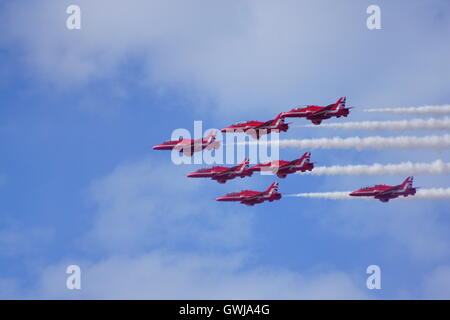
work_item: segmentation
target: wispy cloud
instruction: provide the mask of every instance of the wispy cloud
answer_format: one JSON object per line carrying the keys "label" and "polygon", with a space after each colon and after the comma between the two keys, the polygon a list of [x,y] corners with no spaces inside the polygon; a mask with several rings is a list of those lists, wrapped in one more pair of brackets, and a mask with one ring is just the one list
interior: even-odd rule
{"label": "wispy cloud", "polygon": [[[97,208],[93,218],[95,222],[87,240],[91,249],[97,249],[108,254],[106,259],[92,261],[79,259],[83,272],[84,286],[79,293],[75,293],[77,298],[94,299],[312,299],[335,299],[368,298],[367,293],[356,284],[354,275],[334,270],[320,271],[292,271],[248,264],[248,236],[252,228],[249,208],[242,212],[225,212],[215,207],[214,201],[199,198],[200,184],[184,184],[185,178],[177,168],[169,168],[147,159],[119,166],[109,174],[93,183],[91,189]],[[61,271],[75,260],[74,259],[47,267],[43,272],[35,295],[46,298],[74,298],[74,293],[61,286],[67,276]],[[199,246],[199,242],[204,242],[203,246]]]}

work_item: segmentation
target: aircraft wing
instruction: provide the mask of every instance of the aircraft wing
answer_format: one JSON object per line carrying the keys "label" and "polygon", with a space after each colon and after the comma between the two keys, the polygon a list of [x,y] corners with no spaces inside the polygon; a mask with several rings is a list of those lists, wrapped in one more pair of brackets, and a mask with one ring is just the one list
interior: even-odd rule
{"label": "aircraft wing", "polygon": [[331,110],[334,106],[335,105],[331,105],[327,106],[322,108],[322,109],[312,113],[308,116],[310,116],[314,117],[322,115],[326,113]]}
{"label": "aircraft wing", "polygon": [[263,128],[270,126],[272,124],[273,120],[268,120],[270,121],[267,121],[264,123],[254,127],[255,130],[261,129],[265,129]]}
{"label": "aircraft wing", "polygon": [[258,129],[257,131],[257,129],[249,129],[251,130],[247,130],[245,133],[249,135],[254,139],[259,139]]}
{"label": "aircraft wing", "polygon": [[258,200],[264,193],[265,192],[260,192],[260,193],[247,197],[246,198],[241,200],[243,202],[251,202],[253,200]]}
{"label": "aircraft wing", "polygon": [[191,145],[193,142],[193,140],[188,139],[184,139],[180,141],[177,145],[184,146]]}
{"label": "aircraft wing", "polygon": [[396,187],[392,187],[390,188],[385,190],[378,193],[377,193],[376,197],[381,197],[388,196],[397,189]]}
{"label": "aircraft wing", "polygon": [[227,168],[227,169],[222,171],[215,174],[214,173],[214,177],[218,177],[225,176],[229,175],[236,167],[230,167],[232,168]]}
{"label": "aircraft wing", "polygon": [[209,144],[206,148],[208,150],[218,149],[220,146],[220,141],[217,141],[217,140]]}
{"label": "aircraft wing", "polygon": [[286,169],[293,165],[295,165],[296,162],[300,160],[298,159],[294,159],[296,160],[293,160],[279,167],[278,166],[278,170]]}
{"label": "aircraft wing", "polygon": [[190,145],[187,146],[183,148],[182,147],[182,151],[185,156],[190,156],[188,157],[192,156],[193,152],[193,151]]}

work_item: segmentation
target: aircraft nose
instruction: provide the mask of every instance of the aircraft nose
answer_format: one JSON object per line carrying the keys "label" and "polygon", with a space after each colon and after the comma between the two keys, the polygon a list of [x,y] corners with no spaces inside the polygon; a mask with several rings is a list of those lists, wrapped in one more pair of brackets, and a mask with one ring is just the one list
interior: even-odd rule
{"label": "aircraft nose", "polygon": [[224,201],[225,200],[225,196],[221,196],[217,198],[216,197],[216,201]]}
{"label": "aircraft nose", "polygon": [[160,149],[161,145],[156,145],[152,147],[153,150],[157,150]]}
{"label": "aircraft nose", "polygon": [[187,177],[195,177],[196,173],[194,172],[187,174]]}

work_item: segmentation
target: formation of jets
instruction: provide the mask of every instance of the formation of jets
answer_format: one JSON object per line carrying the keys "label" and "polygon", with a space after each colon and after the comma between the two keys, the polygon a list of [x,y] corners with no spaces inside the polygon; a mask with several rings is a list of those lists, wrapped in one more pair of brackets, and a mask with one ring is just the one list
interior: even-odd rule
{"label": "formation of jets", "polygon": [[[269,134],[273,131],[280,132],[286,132],[289,128],[289,123],[285,123],[285,118],[305,118],[316,125],[320,125],[322,121],[334,117],[339,118],[348,116],[351,108],[346,106],[346,97],[341,97],[335,103],[325,106],[309,105],[295,108],[290,111],[279,113],[274,119],[265,122],[255,121],[243,121],[221,129],[221,132],[242,132],[249,135],[254,139],[258,139],[265,134]],[[270,172],[283,179],[288,175],[299,171],[302,172],[314,170],[314,163],[310,161],[311,153],[306,151],[300,158],[289,161],[280,160],[249,166],[250,160],[246,157],[239,165],[231,167],[217,166],[209,168],[204,168],[188,174],[188,178],[208,178],[216,181],[221,184],[238,177],[242,178],[251,176],[255,172]],[[415,195],[417,189],[412,186],[414,177],[408,177],[402,184],[395,186],[377,185],[360,189],[350,193],[349,196],[356,197],[373,197],[383,202],[402,196],[406,197]],[[212,131],[206,137],[198,139],[183,139],[168,141],[154,146],[153,150],[175,150],[187,156],[191,156],[196,152],[220,148],[220,142],[216,140],[216,132]],[[250,206],[267,201],[271,202],[282,198],[278,190],[278,182],[273,182],[266,191],[245,190],[229,193],[216,199],[218,201],[236,201]]]}
{"label": "formation of jets", "polygon": [[284,178],[289,174],[299,171],[303,172],[310,171],[314,168],[314,164],[310,161],[311,153],[306,151],[301,158],[290,161],[279,160],[255,165],[251,167],[249,165],[250,161],[246,157],[239,165],[231,167],[217,166],[209,168],[204,168],[188,174],[187,177],[192,178],[209,178],[222,184],[229,180],[233,179],[237,177],[243,178],[252,176],[253,173],[259,171],[266,171],[275,174],[280,178]]}

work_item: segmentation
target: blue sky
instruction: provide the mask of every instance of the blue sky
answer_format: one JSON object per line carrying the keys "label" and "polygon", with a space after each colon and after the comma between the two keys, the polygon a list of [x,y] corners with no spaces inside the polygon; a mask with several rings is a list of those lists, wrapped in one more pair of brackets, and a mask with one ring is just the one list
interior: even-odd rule
{"label": "blue sky", "polygon": [[[188,179],[184,176],[198,166],[174,166],[168,152],[151,151],[151,146],[168,139],[175,128],[193,129],[193,120],[203,120],[205,128],[220,128],[242,119],[268,120],[298,104],[327,104],[346,94],[348,104],[357,107],[351,115],[351,120],[400,119],[414,116],[358,113],[358,108],[449,104],[450,8],[448,1],[276,1],[49,1],[0,1],[0,96],[0,298],[328,298],[450,298],[450,221],[447,201],[342,201],[290,198],[249,208],[235,203],[217,203],[212,199],[231,190],[265,188],[276,178],[269,176],[256,176],[220,185],[212,181]],[[395,163],[409,160],[423,162],[449,158],[448,150],[313,150],[312,158],[320,165],[347,164]],[[397,184],[404,176],[292,176],[280,181],[280,192],[289,193],[351,190],[372,183]],[[281,138],[304,138],[342,136],[399,135],[395,132],[340,131],[327,129],[293,128]],[[76,32],[65,29],[66,7],[76,2],[82,9],[82,29]],[[70,264],[80,265],[82,272],[82,291],[65,289],[65,268]],[[366,268],[375,263],[382,269],[382,290],[366,290]],[[381,7],[382,30],[366,29],[366,6],[375,3]],[[448,176],[416,176],[416,184],[423,187],[449,187]],[[281,149],[281,159],[292,159],[307,150]],[[408,135],[441,134],[415,131],[401,133]]]}

